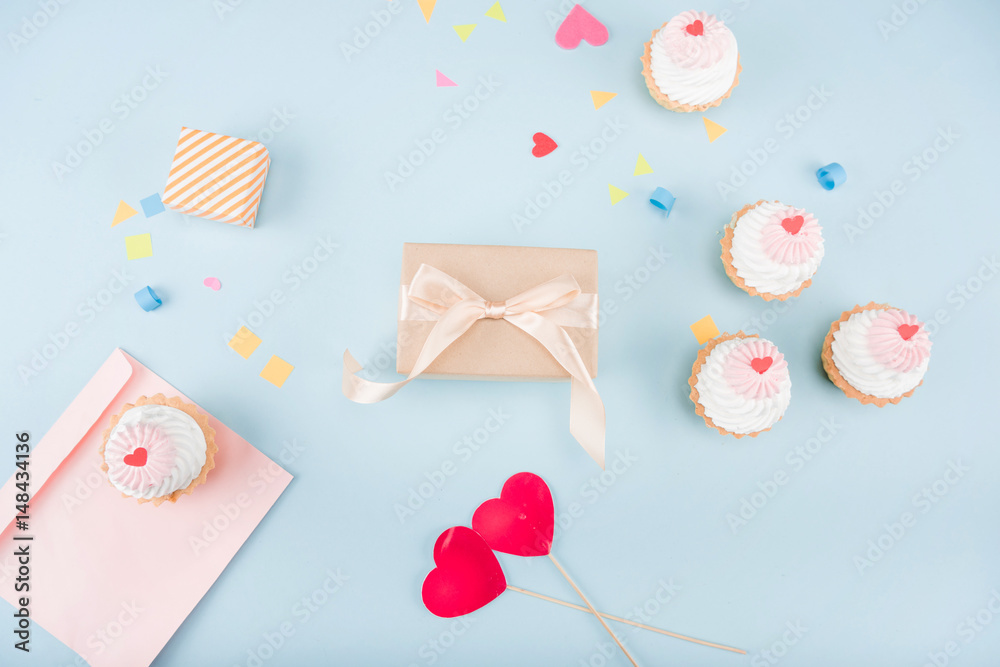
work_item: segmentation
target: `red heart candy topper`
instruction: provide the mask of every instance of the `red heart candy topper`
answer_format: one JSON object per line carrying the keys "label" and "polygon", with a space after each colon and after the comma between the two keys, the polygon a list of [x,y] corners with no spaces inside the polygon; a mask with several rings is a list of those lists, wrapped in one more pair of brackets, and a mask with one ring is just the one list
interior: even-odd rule
{"label": "red heart candy topper", "polygon": [[435,542],[433,556],[436,566],[425,578],[422,588],[422,599],[427,609],[439,617],[452,618],[473,612],[491,602],[506,590],[507,585],[505,577],[496,556],[481,536],[470,528],[459,526],[444,531]]}
{"label": "red heart candy topper", "polygon": [[550,490],[542,478],[532,473],[522,472],[512,476],[505,482],[499,498],[490,499],[481,504],[474,514],[472,521],[473,529],[481,535],[492,550],[524,557],[544,556],[550,554],[554,531],[554,505]]}

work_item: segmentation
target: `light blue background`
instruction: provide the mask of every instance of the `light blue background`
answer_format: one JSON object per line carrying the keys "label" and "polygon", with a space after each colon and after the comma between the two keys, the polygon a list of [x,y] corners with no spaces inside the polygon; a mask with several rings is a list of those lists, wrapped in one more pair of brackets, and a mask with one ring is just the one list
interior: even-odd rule
{"label": "light blue background", "polygon": [[[877,25],[894,14],[891,1],[709,1],[705,10],[728,13],[745,68],[732,98],[705,114],[729,131],[709,145],[700,114],[672,114],[651,101],[639,72],[643,41],[684,3],[588,1],[587,6],[611,30],[608,44],[563,52],[553,42],[558,1],[503,1],[507,24],[483,17],[493,1],[440,2],[428,26],[411,0],[356,54],[342,51],[386,4],[245,0],[226,13],[204,2],[70,2],[22,45],[0,44],[2,111],[0,251],[4,321],[0,396],[5,434],[28,428],[38,440],[116,346],[123,347],[275,459],[292,442],[305,450],[286,466],[297,478],[160,655],[155,665],[246,665],[267,634],[289,620],[296,631],[265,665],[600,665],[607,636],[592,617],[510,592],[472,616],[467,629],[427,613],[418,596],[438,533],[462,522],[515,471],[530,470],[549,480],[560,513],[576,501],[584,510],[556,537],[555,552],[600,609],[618,615],[648,603],[656,626],[745,648],[744,657],[618,626],[641,665],[759,666],[791,622],[807,629],[781,660],[782,665],[922,665],[954,639],[961,649],[951,665],[995,666],[1000,652],[1000,618],[962,642],[958,626],[1000,590],[1000,454],[996,426],[1000,278],[976,284],[977,270],[1000,250],[995,187],[999,7],[995,2],[910,1],[886,38]],[[567,385],[419,381],[382,405],[357,406],[340,395],[341,355],[347,346],[366,364],[393,346],[401,244],[408,241],[583,247],[599,249],[601,298],[619,308],[602,324],[599,387],[607,408],[609,461],[625,451],[638,461],[609,483],[567,433]],[[795,388],[791,408],[771,433],[738,441],[707,430],[688,399],[687,379],[698,348],[688,326],[710,312],[722,330],[757,327],[786,355]],[[119,198],[132,204],[162,189],[181,125],[266,141],[273,162],[254,231],[167,213],[109,226]],[[823,336],[842,311],[869,300],[886,301],[928,319],[943,312],[926,383],[900,405],[879,409],[848,399],[825,378],[818,359]],[[815,212],[824,226],[827,254],[812,287],[780,314],[731,285],[718,261],[720,230],[735,209],[761,198],[778,198]],[[510,583],[569,600],[575,595],[550,564],[501,557]],[[225,346],[228,338],[277,289],[284,301],[254,329],[264,344],[246,361]],[[75,654],[39,629],[29,658],[2,642],[4,664],[72,665]],[[412,176],[390,192],[383,174],[438,127],[447,138]],[[907,510],[917,522],[875,565],[860,574],[854,560]],[[735,534],[725,518],[779,470],[790,480]],[[530,226],[517,230],[511,220],[565,168],[574,181]],[[402,524],[393,507],[450,460],[458,471]],[[61,181],[52,166],[107,117],[114,130]],[[294,607],[338,567],[350,580],[303,624]],[[772,137],[779,149],[725,200],[716,187]],[[906,189],[853,243],[845,229],[898,178]],[[924,514],[912,498],[947,471],[951,460],[971,469]],[[453,445],[483,426],[492,409],[509,414],[504,426],[467,462]],[[72,322],[80,330],[37,375],[22,381],[18,370]],[[798,471],[785,455],[817,434],[824,418],[837,421],[838,434]],[[959,138],[914,181],[906,163],[949,127]],[[612,120],[626,127],[582,172],[573,156]],[[470,98],[481,76],[501,84],[457,127],[448,110]],[[40,4],[21,0],[0,7],[2,33],[19,32]],[[299,285],[290,274],[327,237],[340,248]],[[126,117],[118,99],[141,84],[148,66],[167,74]],[[830,160],[844,163],[850,180],[832,193],[820,189],[812,173]],[[129,287],[91,317],[84,304],[127,269]],[[257,376],[273,353],[296,366],[281,390]],[[126,262],[124,236],[151,232],[155,257]],[[627,289],[627,276],[641,277],[652,247],[672,255],[637,291]],[[678,196],[668,220],[645,200],[658,184]],[[131,294],[149,283],[165,301],[159,311],[141,312]],[[530,156],[532,133],[549,133],[561,146],[544,160]],[[654,603],[659,582],[672,580],[681,589],[666,605]],[[278,134],[260,136],[276,112],[293,116]],[[832,95],[813,112],[802,110],[814,87]],[[588,90],[619,93],[595,112]],[[798,111],[809,118],[790,134],[781,119]],[[435,68],[459,83],[457,88],[435,88]],[[450,26],[479,24],[464,45]],[[632,176],[639,151],[656,172]],[[631,194],[612,208],[609,182]],[[968,282],[980,290],[968,301],[953,291]],[[201,285],[207,275],[222,279],[219,293]],[[381,379],[396,378],[383,356]]]}

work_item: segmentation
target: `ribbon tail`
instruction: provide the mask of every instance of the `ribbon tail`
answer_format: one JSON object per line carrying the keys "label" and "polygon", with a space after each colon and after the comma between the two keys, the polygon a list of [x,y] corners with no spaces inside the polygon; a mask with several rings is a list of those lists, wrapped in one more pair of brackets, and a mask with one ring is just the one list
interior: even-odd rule
{"label": "ribbon tail", "polygon": [[604,406],[597,390],[576,347],[564,329],[538,313],[526,312],[508,315],[505,319],[530,335],[543,345],[571,376],[570,432],[587,453],[603,468],[605,464],[606,422]]}
{"label": "ribbon tail", "polygon": [[413,377],[409,377],[405,380],[393,383],[377,383],[355,375],[364,368],[356,361],[349,351],[345,350],[343,361],[342,390],[347,398],[357,403],[369,404],[379,402],[392,396],[413,379]]}
{"label": "ribbon tail", "polygon": [[605,410],[601,399],[595,388],[573,378],[571,384],[570,432],[587,453],[598,463],[603,471],[605,467],[606,423]]}
{"label": "ribbon tail", "polygon": [[368,380],[357,375],[363,368],[346,349],[343,359],[342,390],[345,396],[354,402],[368,404],[382,401],[392,396],[404,386],[417,377],[449,346],[460,337],[483,315],[482,301],[464,300],[449,309],[435,325],[425,341],[410,373],[405,380],[391,383],[381,383]]}

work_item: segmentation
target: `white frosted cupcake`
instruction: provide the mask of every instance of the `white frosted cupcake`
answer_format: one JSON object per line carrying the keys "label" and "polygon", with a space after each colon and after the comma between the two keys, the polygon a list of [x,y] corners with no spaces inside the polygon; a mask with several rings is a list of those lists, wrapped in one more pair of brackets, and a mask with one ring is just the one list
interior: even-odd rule
{"label": "white frosted cupcake", "polygon": [[723,99],[727,98],[738,83],[738,76],[741,68],[736,40],[732,33],[721,20],[705,12],[687,11],[674,17],[652,34],[652,39],[646,43],[642,58],[644,79],[651,95],[660,105],[677,112],[701,111],[720,104]]}
{"label": "white frosted cupcake", "polygon": [[824,245],[821,228],[816,218],[805,210],[786,205],[778,201],[770,202],[761,200],[738,211],[727,225],[722,242],[722,260],[727,274],[734,283],[752,296],[760,296],[767,300],[785,300],[800,293],[810,285],[824,255]]}
{"label": "white frosted cupcake", "polygon": [[190,494],[195,487],[205,482],[208,472],[215,467],[214,455],[219,450],[214,440],[215,432],[204,415],[193,406],[176,397],[167,399],[162,393],[148,398],[142,395],[134,404],[126,404],[119,413],[112,417],[110,426],[104,433],[100,451],[110,483],[125,496],[158,505],[166,501],[175,502],[181,495]]}
{"label": "white frosted cupcake", "polygon": [[785,360],[774,344],[767,340],[747,335],[741,331],[734,335],[723,334],[709,341],[699,354],[693,366],[689,384],[691,388],[690,396],[696,407],[696,412],[704,418],[706,425],[724,434],[754,437],[770,428],[782,418],[790,402],[791,383]]}
{"label": "white frosted cupcake", "polygon": [[895,404],[912,393],[922,382],[929,364],[931,341],[923,323],[905,311],[883,304],[870,303],[844,312],[839,320],[834,322],[824,342],[822,357],[823,366],[832,382],[847,395],[867,404],[883,407],[890,402]]}

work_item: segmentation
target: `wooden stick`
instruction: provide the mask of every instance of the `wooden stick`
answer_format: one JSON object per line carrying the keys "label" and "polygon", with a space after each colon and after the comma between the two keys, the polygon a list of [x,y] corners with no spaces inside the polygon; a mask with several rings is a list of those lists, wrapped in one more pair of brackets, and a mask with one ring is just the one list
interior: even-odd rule
{"label": "wooden stick", "polygon": [[[747,651],[675,633],[620,617],[598,612],[604,618],[686,641],[745,655]],[[521,588],[513,586],[508,584],[507,589],[551,602],[587,613],[592,613],[585,607]]]}
{"label": "wooden stick", "polygon": [[551,552],[547,555],[560,572],[595,616],[604,628],[611,636],[617,645],[634,667],[638,667],[638,664],[625,647],[606,622],[563,568]]}

